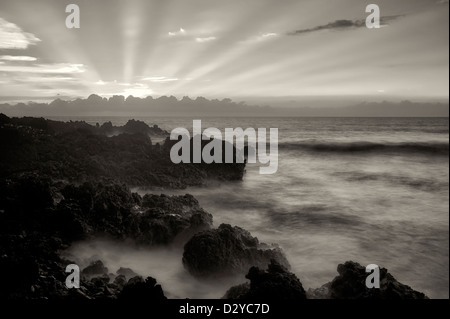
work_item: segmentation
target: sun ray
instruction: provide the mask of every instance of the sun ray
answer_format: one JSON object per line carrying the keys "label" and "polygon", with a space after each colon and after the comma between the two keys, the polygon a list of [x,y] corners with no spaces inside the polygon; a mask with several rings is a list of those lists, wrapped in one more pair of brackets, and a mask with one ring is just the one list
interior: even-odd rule
{"label": "sun ray", "polygon": [[[85,71],[74,74],[75,78],[79,79],[79,84],[83,89],[71,92],[74,93],[78,92],[78,96],[90,91],[90,84],[95,80],[99,79],[99,75],[89,57],[83,47],[79,34],[76,30],[70,30],[66,28],[64,23],[66,16],[65,10],[62,10],[56,6],[48,6],[45,11],[42,10],[38,1],[23,3],[15,0],[16,11],[29,10],[32,12],[40,12],[40,14],[31,16],[27,19],[35,34],[52,35],[48,37],[45,37],[36,50],[40,55],[36,63],[41,63],[50,60],[56,61],[60,63],[76,63],[85,65]],[[54,91],[58,92],[58,87],[55,85]],[[46,24],[41,22],[46,20]]]}
{"label": "sun ray", "polygon": [[132,81],[134,73],[134,68],[139,40],[142,35],[142,14],[140,1],[132,0],[125,3],[122,10],[122,34],[124,46],[123,47],[123,79],[126,83],[130,83]]}

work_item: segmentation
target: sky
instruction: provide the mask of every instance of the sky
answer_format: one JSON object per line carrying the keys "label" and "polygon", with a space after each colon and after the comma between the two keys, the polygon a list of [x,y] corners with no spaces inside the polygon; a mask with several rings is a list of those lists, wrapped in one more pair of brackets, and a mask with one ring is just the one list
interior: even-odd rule
{"label": "sky", "polygon": [[[93,93],[106,97],[117,95],[141,97],[166,95],[215,98],[314,97],[320,98],[341,97],[370,97],[381,100],[397,98],[435,100],[449,100],[449,15],[448,0],[334,0],[129,0],[125,1],[111,0],[0,0],[0,101],[11,101],[16,99],[41,100],[59,97],[86,97]],[[378,30],[365,27],[366,5],[376,3],[380,9],[382,26]],[[72,3],[80,6],[80,29],[66,28],[66,6]]]}

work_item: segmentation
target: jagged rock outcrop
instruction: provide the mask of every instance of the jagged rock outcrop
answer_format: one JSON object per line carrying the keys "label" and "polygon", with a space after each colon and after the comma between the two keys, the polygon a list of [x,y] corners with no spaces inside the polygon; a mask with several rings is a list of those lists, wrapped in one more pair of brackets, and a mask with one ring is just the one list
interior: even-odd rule
{"label": "jagged rock outcrop", "polygon": [[13,180],[4,180],[0,182],[0,212],[0,221],[6,232],[14,233],[27,232],[39,232],[43,235],[54,236],[65,242],[69,242],[98,235],[105,235],[118,239],[133,239],[137,244],[153,245],[170,244],[176,239],[183,244],[196,232],[208,229],[212,226],[212,215],[201,208],[198,202],[192,195],[176,196],[156,195],[148,194],[142,197],[136,193],[132,193],[125,185],[96,183],[85,183],[79,186],[62,183],[53,183],[48,179],[31,175]]}
{"label": "jagged rock outcrop", "polygon": [[245,274],[249,268],[253,266],[264,267],[273,259],[289,269],[289,264],[282,251],[278,246],[272,245],[261,244],[256,237],[252,237],[249,232],[237,226],[233,227],[226,224],[221,224],[218,229],[209,230],[198,233],[189,240],[184,247],[183,264],[192,275],[199,278],[203,278],[241,274]]}
{"label": "jagged rock outcrop", "polygon": [[124,286],[133,273],[126,269],[119,270],[117,277],[111,275],[101,262],[97,262],[84,269],[81,275],[86,280],[83,287],[75,292],[66,288],[64,283],[67,275],[64,271],[66,266],[75,262],[63,260],[58,253],[68,247],[75,240],[92,238],[98,235],[110,237],[120,240],[131,239],[142,245],[161,245],[180,241],[182,245],[194,232],[209,228],[212,224],[212,216],[201,208],[196,199],[190,195],[180,196],[152,195],[141,196],[132,192],[124,185],[95,183],[86,183],[78,186],[61,182],[53,182],[49,179],[31,175],[25,175],[19,178],[0,180],[0,272],[6,274],[0,289],[0,298],[5,299],[114,298],[117,294],[116,290]]}
{"label": "jagged rock outcrop", "polygon": [[306,293],[300,281],[295,274],[291,273],[283,266],[274,260],[271,260],[267,270],[263,270],[256,267],[251,267],[246,277],[251,283],[246,283],[233,287],[228,290],[223,298],[226,299],[252,299],[275,300],[299,300],[306,299]]}
{"label": "jagged rock outcrop", "polygon": [[142,245],[162,245],[174,243],[184,244],[195,232],[209,229],[212,225],[212,215],[202,209],[195,198],[190,195],[179,196],[151,195],[141,196],[130,191],[129,186],[182,188],[191,185],[203,185],[208,179],[241,180],[246,164],[174,164],[170,159],[170,143],[153,144],[149,136],[165,137],[168,133],[155,126],[151,127],[142,122],[131,120],[123,127],[115,127],[110,123],[92,126],[84,122],[63,122],[47,120],[42,118],[10,118],[0,113],[0,147],[2,154],[0,165],[0,272],[8,275],[0,287],[1,299],[115,298],[120,290],[128,284],[133,272],[124,268],[117,275],[109,274],[100,261],[88,266],[81,275],[86,280],[80,289],[68,290],[64,284],[66,276],[65,266],[73,262],[62,259],[58,253],[67,248],[73,241],[104,236],[120,240],[131,239]]}
{"label": "jagged rock outcrop", "polygon": [[23,126],[45,131],[49,133],[60,134],[78,131],[83,131],[87,133],[111,136],[126,133],[128,134],[143,133],[151,137],[164,137],[169,136],[169,132],[162,129],[157,125],[149,126],[143,121],[131,119],[123,126],[115,126],[110,122],[106,122],[101,125],[92,126],[84,121],[74,121],[64,122],[32,117],[10,118],[3,114],[0,114],[0,124],[4,124],[9,123],[18,126]]}
{"label": "jagged rock outcrop", "polygon": [[[169,135],[155,126],[151,128],[143,122],[131,120],[123,127],[115,127],[111,125],[92,126],[84,122],[62,122],[46,120],[42,118],[10,118],[2,116],[0,127],[0,149],[2,149],[2,160],[0,164],[0,178],[15,178],[19,174],[32,172],[41,176],[48,176],[55,180],[66,180],[77,183],[113,179],[131,186],[182,188],[203,185],[210,180],[241,180],[245,171],[245,163],[200,163],[196,164],[188,163],[173,164],[170,157],[171,146],[176,142],[167,138],[163,144],[153,144],[149,136],[153,134],[162,137]],[[110,130],[115,132],[108,135]]]}
{"label": "jagged rock outcrop", "polygon": [[307,294],[309,298],[314,299],[428,299],[423,293],[416,291],[410,287],[399,282],[390,274],[386,268],[380,268],[380,288],[367,288],[365,283],[368,275],[365,268],[358,263],[352,261],[348,261],[343,264],[339,264],[337,268],[339,275],[330,282],[317,289],[309,289]]}

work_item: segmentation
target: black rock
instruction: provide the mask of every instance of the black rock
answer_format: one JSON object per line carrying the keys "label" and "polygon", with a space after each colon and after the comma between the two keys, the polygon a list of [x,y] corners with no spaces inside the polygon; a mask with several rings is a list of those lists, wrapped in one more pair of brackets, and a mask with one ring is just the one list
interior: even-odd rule
{"label": "black rock", "polygon": [[137,301],[141,302],[145,301],[147,302],[158,301],[167,299],[165,296],[161,287],[154,278],[148,276],[145,281],[140,277],[136,277],[129,280],[119,295],[119,299],[133,302]]}
{"label": "black rock", "polygon": [[[190,195],[181,196],[149,195],[142,198],[137,194],[131,193],[128,187],[111,182],[105,183],[85,183],[77,186],[66,182],[57,182],[45,177],[41,178],[33,174],[23,174],[17,178],[0,179],[0,271],[7,275],[0,286],[0,296],[2,300],[17,299],[112,299],[116,298],[128,279],[136,275],[131,269],[121,268],[118,277],[108,275],[108,270],[101,261],[94,262],[81,272],[82,285],[79,291],[67,289],[64,282],[68,274],[65,271],[66,266],[77,262],[62,259],[58,253],[67,248],[73,240],[97,235],[111,237],[118,239],[135,239],[138,243],[161,244],[172,242],[198,230],[209,228],[212,223],[212,216],[201,208],[195,198]],[[148,225],[161,225],[160,232]]]}
{"label": "black rock", "polygon": [[53,179],[65,180],[78,183],[98,181],[104,179],[113,179],[131,186],[185,188],[189,186],[205,185],[210,180],[241,180],[245,171],[245,163],[233,163],[191,164],[187,163],[175,164],[170,159],[170,148],[175,142],[167,138],[163,146],[153,146],[150,136],[166,137],[168,133],[155,126],[150,127],[143,122],[131,120],[123,127],[115,127],[109,123],[98,127],[82,122],[62,122],[33,118],[3,118],[0,127],[0,148],[2,152],[2,161],[0,165],[0,177],[14,177],[18,172],[27,173],[33,172],[41,176],[49,176]]}
{"label": "black rock", "polygon": [[39,279],[39,266],[36,260],[32,257],[24,255],[12,255],[2,254],[0,257],[0,272],[5,275],[0,286],[0,296],[1,300],[13,299],[17,299],[21,298],[24,291],[29,291],[31,286]]}
{"label": "black rock", "polygon": [[114,280],[114,285],[115,283],[118,287],[123,288],[127,283],[126,277],[124,275],[121,275],[117,276]]}
{"label": "black rock", "polygon": [[100,129],[105,131],[106,132],[112,132],[113,128],[113,126],[111,122],[109,121],[104,123],[100,126]]}
{"label": "black rock", "polygon": [[134,221],[135,225],[131,225],[130,233],[137,242],[143,244],[167,244],[175,241],[183,244],[197,232],[208,229],[212,226],[213,216],[202,209],[199,205],[198,201],[191,195],[178,196],[154,195],[148,194],[143,197],[142,204],[142,208],[145,212],[135,215]]}
{"label": "black rock", "polygon": [[10,118],[4,114],[2,113],[0,113],[0,125],[1,125],[5,124],[10,123]]}
{"label": "black rock", "polygon": [[289,272],[286,268],[275,261],[276,260],[271,260],[267,270],[262,270],[257,267],[252,267],[246,276],[246,278],[250,280],[250,284],[247,283],[236,286],[229,289],[223,298],[226,299],[252,299],[275,300],[301,300],[306,299],[306,293],[300,281],[295,274]]}
{"label": "black rock", "polygon": [[317,289],[309,289],[308,294],[309,298],[324,299],[429,299],[422,293],[414,290],[410,287],[399,282],[390,274],[386,268],[380,268],[380,288],[366,288],[366,279],[368,275],[365,268],[358,263],[352,261],[348,261],[343,264],[339,264],[337,268],[339,275],[330,282]]}
{"label": "black rock", "polygon": [[277,246],[269,246],[264,244],[260,244],[256,237],[252,237],[249,232],[239,227],[233,227],[223,223],[219,228],[198,233],[191,238],[184,247],[183,264],[192,275],[200,278],[241,274],[245,274],[249,268],[253,266],[264,267],[269,263],[272,258],[288,269],[290,266],[281,249]]}
{"label": "black rock", "polygon": [[89,266],[83,269],[81,273],[83,276],[90,277],[101,275],[107,275],[108,273],[108,268],[104,266],[103,262],[99,260],[92,262]]}
{"label": "black rock", "polygon": [[246,283],[231,287],[225,294],[222,298],[223,299],[246,299],[250,291],[250,283],[246,282]]}
{"label": "black rock", "polygon": [[109,282],[110,278],[106,275],[104,275],[97,277],[93,277],[90,281],[90,282],[95,289],[97,294],[103,292]]}
{"label": "black rock", "polygon": [[126,279],[130,279],[140,275],[135,273],[132,269],[128,268],[126,268],[120,267],[118,271],[116,273],[120,276],[124,276]]}
{"label": "black rock", "polygon": [[126,133],[146,133],[150,135],[156,135],[165,136],[169,135],[167,131],[162,130],[156,125],[152,126],[152,127],[148,126],[145,122],[131,119],[121,128],[122,131]]}
{"label": "black rock", "polygon": [[[97,235],[104,235],[118,239],[132,239],[139,244],[152,245],[158,245],[176,243],[183,245],[196,232],[208,229],[212,226],[212,215],[201,208],[197,200],[191,195],[177,196],[155,195],[148,194],[143,197],[130,191],[127,186],[108,181],[101,183],[95,183],[87,182],[77,186],[73,184],[55,183],[46,177],[40,178],[36,176],[26,174],[18,178],[10,180],[0,180],[0,231],[16,234],[23,232],[39,232],[62,241],[61,244],[68,244],[74,240],[81,240]],[[55,249],[62,248],[56,245]]]}

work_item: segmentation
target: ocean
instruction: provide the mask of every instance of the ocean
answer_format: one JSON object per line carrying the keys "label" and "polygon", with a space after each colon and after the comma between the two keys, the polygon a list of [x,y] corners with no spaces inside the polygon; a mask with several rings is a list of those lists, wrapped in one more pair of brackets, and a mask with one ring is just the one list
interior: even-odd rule
{"label": "ocean", "polygon": [[[449,298],[449,118],[202,118],[202,128],[215,127],[224,132],[224,128],[279,128],[278,171],[272,175],[260,175],[258,164],[248,165],[243,182],[212,183],[204,187],[195,187],[182,190],[159,190],[170,195],[193,194],[199,201],[201,206],[214,216],[214,227],[226,223],[244,228],[262,242],[278,244],[284,251],[292,267],[292,271],[299,277],[305,289],[318,287],[332,280],[337,274],[337,265],[351,259],[363,265],[376,264],[387,269],[399,281],[433,298]],[[132,246],[127,243],[113,243],[106,239],[93,242],[77,242],[65,253],[82,266],[99,257],[113,271],[120,266],[130,267],[139,274],[156,278],[169,298],[221,298],[231,285],[246,281],[243,277],[204,282],[193,279],[182,267],[182,249],[175,247],[147,249]],[[169,132],[176,127],[185,127],[192,133],[192,120],[200,118],[143,118],[137,118],[151,125],[156,124]],[[57,116],[57,120],[83,120],[91,124],[110,121],[115,125],[124,125],[129,118],[118,117],[64,118]],[[133,189],[142,194],[146,193],[146,189]]]}

